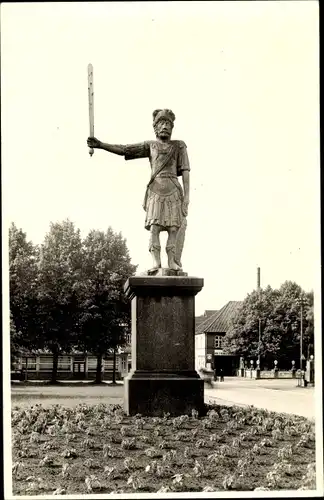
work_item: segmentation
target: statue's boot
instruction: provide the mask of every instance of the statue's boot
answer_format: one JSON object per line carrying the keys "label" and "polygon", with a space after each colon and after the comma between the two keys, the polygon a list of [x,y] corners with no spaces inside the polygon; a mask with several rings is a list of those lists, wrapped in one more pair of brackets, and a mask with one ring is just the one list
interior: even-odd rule
{"label": "statue's boot", "polygon": [[175,261],[175,254],[176,248],[175,244],[171,245],[167,245],[166,247],[166,251],[168,259],[168,265],[169,269],[177,271],[181,270],[181,268]]}

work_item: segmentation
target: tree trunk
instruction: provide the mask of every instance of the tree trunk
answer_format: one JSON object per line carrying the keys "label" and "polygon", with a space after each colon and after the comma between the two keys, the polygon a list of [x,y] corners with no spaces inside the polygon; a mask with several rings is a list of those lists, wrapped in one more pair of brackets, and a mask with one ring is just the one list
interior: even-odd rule
{"label": "tree trunk", "polygon": [[116,384],[116,347],[114,347],[113,354],[113,367],[112,380],[112,384]]}
{"label": "tree trunk", "polygon": [[59,353],[55,350],[52,352],[53,356],[53,363],[51,379],[50,383],[53,384],[57,384],[57,379],[58,365],[58,361]]}
{"label": "tree trunk", "polygon": [[28,379],[28,359],[26,356],[25,361],[25,381],[29,380]]}
{"label": "tree trunk", "polygon": [[102,356],[100,353],[98,356],[97,354],[97,359],[96,374],[94,383],[99,384],[102,382]]}

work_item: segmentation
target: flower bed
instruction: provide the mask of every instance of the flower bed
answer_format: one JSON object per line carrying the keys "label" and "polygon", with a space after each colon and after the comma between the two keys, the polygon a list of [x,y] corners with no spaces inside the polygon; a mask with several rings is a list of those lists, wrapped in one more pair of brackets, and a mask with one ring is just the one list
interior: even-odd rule
{"label": "flower bed", "polygon": [[56,405],[47,409],[38,404],[27,409],[16,407],[12,409],[13,467],[13,495],[77,494],[98,493],[184,492],[232,490],[246,490],[315,489],[315,442],[314,423],[302,417],[279,414],[253,408],[209,406],[206,416],[200,418],[196,414],[174,418],[167,414],[163,418],[135,416],[131,417],[125,416],[121,407],[101,404],[93,406],[81,404],[72,409]]}

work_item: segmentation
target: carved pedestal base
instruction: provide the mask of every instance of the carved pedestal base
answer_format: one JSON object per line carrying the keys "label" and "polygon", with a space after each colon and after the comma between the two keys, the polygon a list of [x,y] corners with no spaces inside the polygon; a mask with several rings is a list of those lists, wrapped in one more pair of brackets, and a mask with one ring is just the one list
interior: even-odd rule
{"label": "carved pedestal base", "polygon": [[203,279],[184,276],[139,276],[130,278],[125,285],[125,292],[132,301],[132,370],[124,381],[125,387],[124,401],[126,414],[133,415],[139,413],[146,415],[163,416],[164,412],[172,415],[189,414],[194,409],[200,413],[204,405],[203,382],[194,368],[194,330],[195,324],[194,297],[203,287]]}
{"label": "carved pedestal base", "polygon": [[191,414],[192,410],[197,410],[200,414],[203,408],[204,394],[204,384],[196,372],[186,374],[182,373],[177,374],[173,373],[154,372],[140,371],[136,370],[128,375],[125,381],[125,393],[124,406],[125,412],[129,415],[133,415],[138,414],[154,416],[163,416],[165,412],[174,415]]}

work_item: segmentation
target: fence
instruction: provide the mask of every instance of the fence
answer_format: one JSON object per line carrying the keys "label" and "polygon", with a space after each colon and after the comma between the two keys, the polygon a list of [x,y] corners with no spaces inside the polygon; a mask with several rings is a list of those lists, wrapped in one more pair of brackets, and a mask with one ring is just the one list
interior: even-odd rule
{"label": "fence", "polygon": [[[96,374],[97,366],[97,360],[96,356],[75,354],[73,355],[62,355],[58,357],[57,380],[80,379],[94,379]],[[12,379],[29,380],[47,380],[51,377],[53,366],[53,356],[46,353],[46,355],[23,357],[18,358],[13,365]],[[116,371],[115,373],[116,379],[121,379],[126,376],[130,368],[131,361],[126,353],[116,354]],[[112,356],[106,356],[102,361],[101,373],[104,380],[108,380],[112,379],[114,361]]]}
{"label": "fence", "polygon": [[255,369],[239,369],[237,372],[237,376],[254,379],[273,379],[277,378],[282,379],[289,379],[298,378],[298,374],[294,371],[290,370],[285,371],[283,370],[273,371],[275,370],[264,371],[259,371]]}

